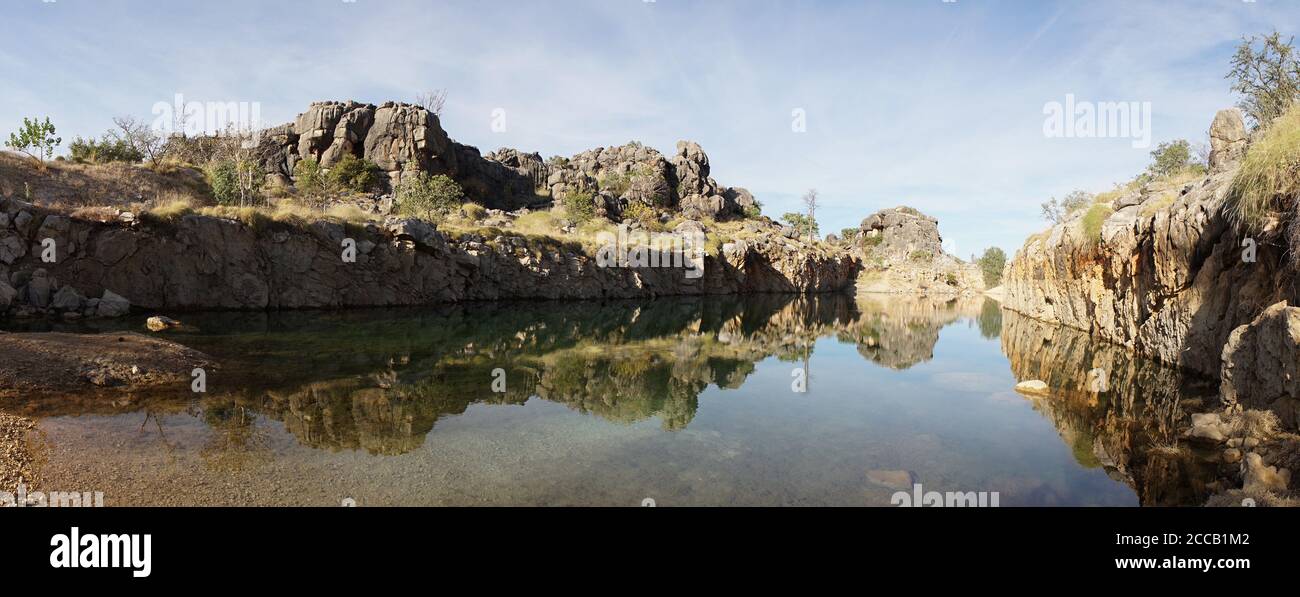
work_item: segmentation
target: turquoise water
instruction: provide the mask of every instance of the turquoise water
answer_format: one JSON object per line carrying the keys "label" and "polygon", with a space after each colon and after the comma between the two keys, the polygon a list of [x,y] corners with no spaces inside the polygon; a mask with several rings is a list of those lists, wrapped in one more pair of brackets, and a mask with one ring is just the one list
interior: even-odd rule
{"label": "turquoise water", "polygon": [[[188,328],[165,335],[214,356],[223,367],[210,375],[207,395],[194,395],[184,388],[122,398],[114,403],[43,399],[4,407],[38,417],[45,452],[40,479],[50,489],[102,490],[109,505],[201,504],[374,505],[641,505],[796,505],[889,506],[892,494],[918,483],[927,491],[998,492],[1000,505],[1108,505],[1195,503],[1203,498],[1194,456],[1151,454],[1151,445],[1173,443],[1186,409],[1210,391],[1172,372],[1093,343],[1083,335],[1020,318],[984,298],[954,300],[831,295],[656,300],[643,302],[518,303],[338,313],[194,314],[183,318]],[[1037,378],[1053,385],[1052,396],[1030,399],[1011,390],[1019,380]],[[1087,388],[1087,374],[1101,363],[1108,369],[1109,388]]]}

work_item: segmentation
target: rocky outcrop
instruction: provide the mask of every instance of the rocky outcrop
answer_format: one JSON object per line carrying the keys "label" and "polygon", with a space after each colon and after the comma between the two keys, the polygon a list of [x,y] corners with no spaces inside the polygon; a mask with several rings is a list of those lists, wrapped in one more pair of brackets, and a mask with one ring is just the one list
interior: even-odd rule
{"label": "rocky outcrop", "polygon": [[859,292],[898,293],[957,294],[982,292],[985,287],[980,267],[972,263],[966,263],[944,251],[938,228],[938,220],[909,207],[898,207],[880,211],[864,219],[852,238],[843,239],[855,246],[862,257],[865,267],[858,284]]}
{"label": "rocky outcrop", "polygon": [[547,203],[571,192],[590,192],[598,197],[599,215],[617,219],[631,202],[639,202],[652,209],[678,212],[690,219],[710,218],[719,219],[743,214],[757,205],[751,193],[741,188],[722,187],[710,177],[709,158],[697,143],[682,140],[671,158],[635,142],[623,146],[593,149],[570,157],[543,161],[542,156],[506,147],[482,156],[477,148],[454,142],[442,128],[438,116],[419,106],[394,102],[379,105],[335,101],[314,103],[292,123],[262,131],[258,153],[270,178],[291,185],[296,163],[303,158],[315,159],[327,170],[348,154],[371,161],[385,173],[389,189],[399,184],[404,171],[411,169],[450,176],[460,184],[468,198],[491,209],[510,210]]}
{"label": "rocky outcrop", "polygon": [[1228,405],[1238,404],[1250,409],[1269,410],[1278,416],[1282,424],[1290,428],[1296,428],[1300,422],[1300,308],[1290,307],[1282,302],[1268,308],[1249,324],[1238,327],[1231,334],[1222,352],[1221,387],[1221,400]]}
{"label": "rocky outcrop", "polygon": [[1004,281],[1007,307],[1041,320],[1063,323],[1168,363],[1217,377],[1223,348],[1233,330],[1250,322],[1269,306],[1282,301],[1300,304],[1294,273],[1286,255],[1286,244],[1274,235],[1248,238],[1231,226],[1225,199],[1236,168],[1177,186],[1147,184],[1124,191],[1108,203],[1092,208],[1109,213],[1095,238],[1085,232],[1084,217],[1075,217],[1029,239],[1009,266]]}
{"label": "rocky outcrop", "polygon": [[[94,306],[99,315],[116,314],[133,306],[156,309],[271,309],[391,306],[508,298],[610,298],[765,292],[820,292],[846,288],[856,275],[858,262],[843,251],[796,250],[774,234],[734,243],[705,259],[703,277],[690,277],[682,267],[601,267],[592,253],[577,243],[498,232],[446,235],[425,221],[391,218],[385,222],[351,227],[323,220],[307,225],[272,224],[259,229],[234,220],[191,214],[172,222],[103,223],[67,218],[63,234],[74,241],[55,263],[44,263],[34,254],[0,265],[0,272],[44,309],[62,287],[56,278],[81,296],[102,296]],[[57,217],[14,201],[6,201],[0,211],[25,215],[34,222]],[[355,262],[342,259],[344,239],[355,241]],[[11,227],[3,232],[21,237],[23,244],[38,243],[34,236]]]}
{"label": "rocky outcrop", "polygon": [[512,209],[536,203],[534,176],[524,167],[515,167],[480,156],[478,149],[454,142],[442,128],[438,116],[419,106],[389,101],[379,105],[352,102],[316,102],[291,123],[263,131],[259,140],[258,154],[269,177],[284,184],[291,183],[297,161],[306,158],[317,160],[323,168],[329,169],[347,154],[370,160],[385,174],[390,188],[400,183],[403,172],[409,169],[450,176],[459,182],[469,198],[491,208]]}
{"label": "rocky outcrop", "polygon": [[620,146],[590,150],[566,159],[555,159],[547,163],[546,185],[552,197],[562,198],[569,192],[591,192],[597,196],[600,215],[618,219],[630,204],[637,203],[656,211],[679,212],[688,219],[722,219],[742,215],[756,206],[753,195],[744,188],[723,187],[710,177],[709,158],[698,144],[690,141],[679,141],[674,155],[669,159],[656,150],[635,142]]}

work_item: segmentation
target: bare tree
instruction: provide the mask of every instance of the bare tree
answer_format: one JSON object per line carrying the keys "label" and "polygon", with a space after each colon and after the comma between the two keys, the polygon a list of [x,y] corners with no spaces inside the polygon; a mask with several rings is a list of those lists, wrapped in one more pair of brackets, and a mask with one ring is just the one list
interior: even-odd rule
{"label": "bare tree", "polygon": [[445,104],[447,94],[447,90],[443,89],[439,89],[430,92],[420,93],[415,96],[415,103],[436,115],[440,116]]}
{"label": "bare tree", "polygon": [[156,165],[163,156],[166,139],[155,131],[149,124],[139,121],[134,116],[120,116],[112,119],[118,130],[111,133],[115,139],[122,141],[147,159],[151,165]]}
{"label": "bare tree", "polygon": [[815,219],[815,213],[818,206],[818,199],[819,195],[817,189],[811,189],[803,196],[802,200],[807,210],[808,234],[810,241],[815,239],[816,232]]}

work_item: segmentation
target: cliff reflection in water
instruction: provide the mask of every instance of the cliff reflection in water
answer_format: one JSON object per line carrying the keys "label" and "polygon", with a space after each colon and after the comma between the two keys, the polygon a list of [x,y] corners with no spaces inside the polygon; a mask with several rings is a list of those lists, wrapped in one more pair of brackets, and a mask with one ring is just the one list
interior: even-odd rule
{"label": "cliff reflection in water", "polygon": [[1045,323],[1006,310],[1001,336],[1003,349],[1018,380],[1044,380],[1052,390],[1050,397],[1031,397],[1034,407],[1053,423],[1081,465],[1102,468],[1112,477],[1134,488],[1142,505],[1173,505],[1202,504],[1211,492],[1205,486],[1214,481],[1214,465],[1201,458],[1182,441],[1180,435],[1189,426],[1190,412],[1200,411],[1216,395],[1217,383],[1186,375],[1175,369],[1136,357],[1121,348],[1091,339],[1085,332]]}
{"label": "cliff reflection in water", "polygon": [[[1091,341],[1084,334],[1019,317],[986,298],[933,299],[890,296],[764,295],[643,301],[467,304],[436,309],[258,314],[224,313],[189,316],[192,332],[171,333],[168,337],[213,355],[223,368],[209,377],[208,395],[196,402],[186,391],[169,396],[134,396],[113,404],[68,400],[32,402],[17,409],[34,416],[145,413],[146,426],[154,419],[161,437],[168,418],[189,413],[207,428],[196,451],[206,469],[233,474],[257,469],[277,457],[277,420],[297,444],[332,452],[402,455],[418,451],[441,421],[482,405],[523,405],[537,399],[604,420],[632,426],[653,419],[671,435],[693,427],[706,391],[746,389],[734,398],[712,395],[707,399],[728,413],[746,411],[745,398],[764,402],[728,433],[768,442],[803,442],[825,478],[894,478],[929,469],[923,483],[1003,491],[1003,503],[1088,503],[1093,481],[1069,476],[1053,479],[1060,467],[1040,452],[1055,439],[1032,412],[1010,417],[997,406],[1031,400],[1011,393],[1004,362],[1018,380],[1043,379],[1055,390],[1049,397],[1031,399],[1034,409],[1051,423],[1082,469],[1104,469],[1109,477],[1132,488],[1142,504],[1191,504],[1203,500],[1205,479],[1195,457],[1178,442],[1178,430],[1197,398],[1213,389],[1184,379],[1176,372]],[[791,369],[810,373],[810,384],[844,396],[807,404],[790,389]],[[788,364],[756,382],[760,363],[773,357]],[[971,327],[946,344],[939,342],[944,327]],[[877,488],[869,500],[888,504],[888,488]],[[860,489],[837,485],[826,494],[849,496]],[[701,461],[707,474],[720,474],[722,462]],[[708,434],[719,434],[717,419],[699,426]],[[781,400],[783,414],[773,420],[771,400]],[[829,354],[813,358],[818,341]],[[1000,337],[1004,361],[991,340]],[[981,396],[994,402],[970,403]]]}

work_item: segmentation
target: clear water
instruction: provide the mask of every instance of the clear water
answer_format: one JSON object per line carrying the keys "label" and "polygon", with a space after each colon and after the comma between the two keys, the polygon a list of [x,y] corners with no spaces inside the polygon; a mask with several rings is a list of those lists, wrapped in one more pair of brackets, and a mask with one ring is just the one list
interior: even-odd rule
{"label": "clear water", "polygon": [[[223,366],[208,376],[208,393],[197,397],[185,387],[106,402],[63,397],[34,398],[0,407],[39,418],[42,486],[63,491],[103,491],[108,505],[338,505],[349,499],[360,505],[641,505],[796,505],[889,506],[892,494],[917,482],[927,491],[998,492],[1000,505],[1114,505],[1194,503],[1205,498],[1194,454],[1151,446],[1175,444],[1177,427],[1211,389],[1072,332],[1020,318],[984,298],[955,300],[831,295],[812,298],[773,296],[614,302],[504,303],[410,310],[189,315],[186,329],[164,335],[214,356]],[[1011,390],[1022,379],[1044,379],[1054,387],[1051,397],[1027,398]],[[1109,387],[1098,388],[1089,372],[1104,367]]]}

